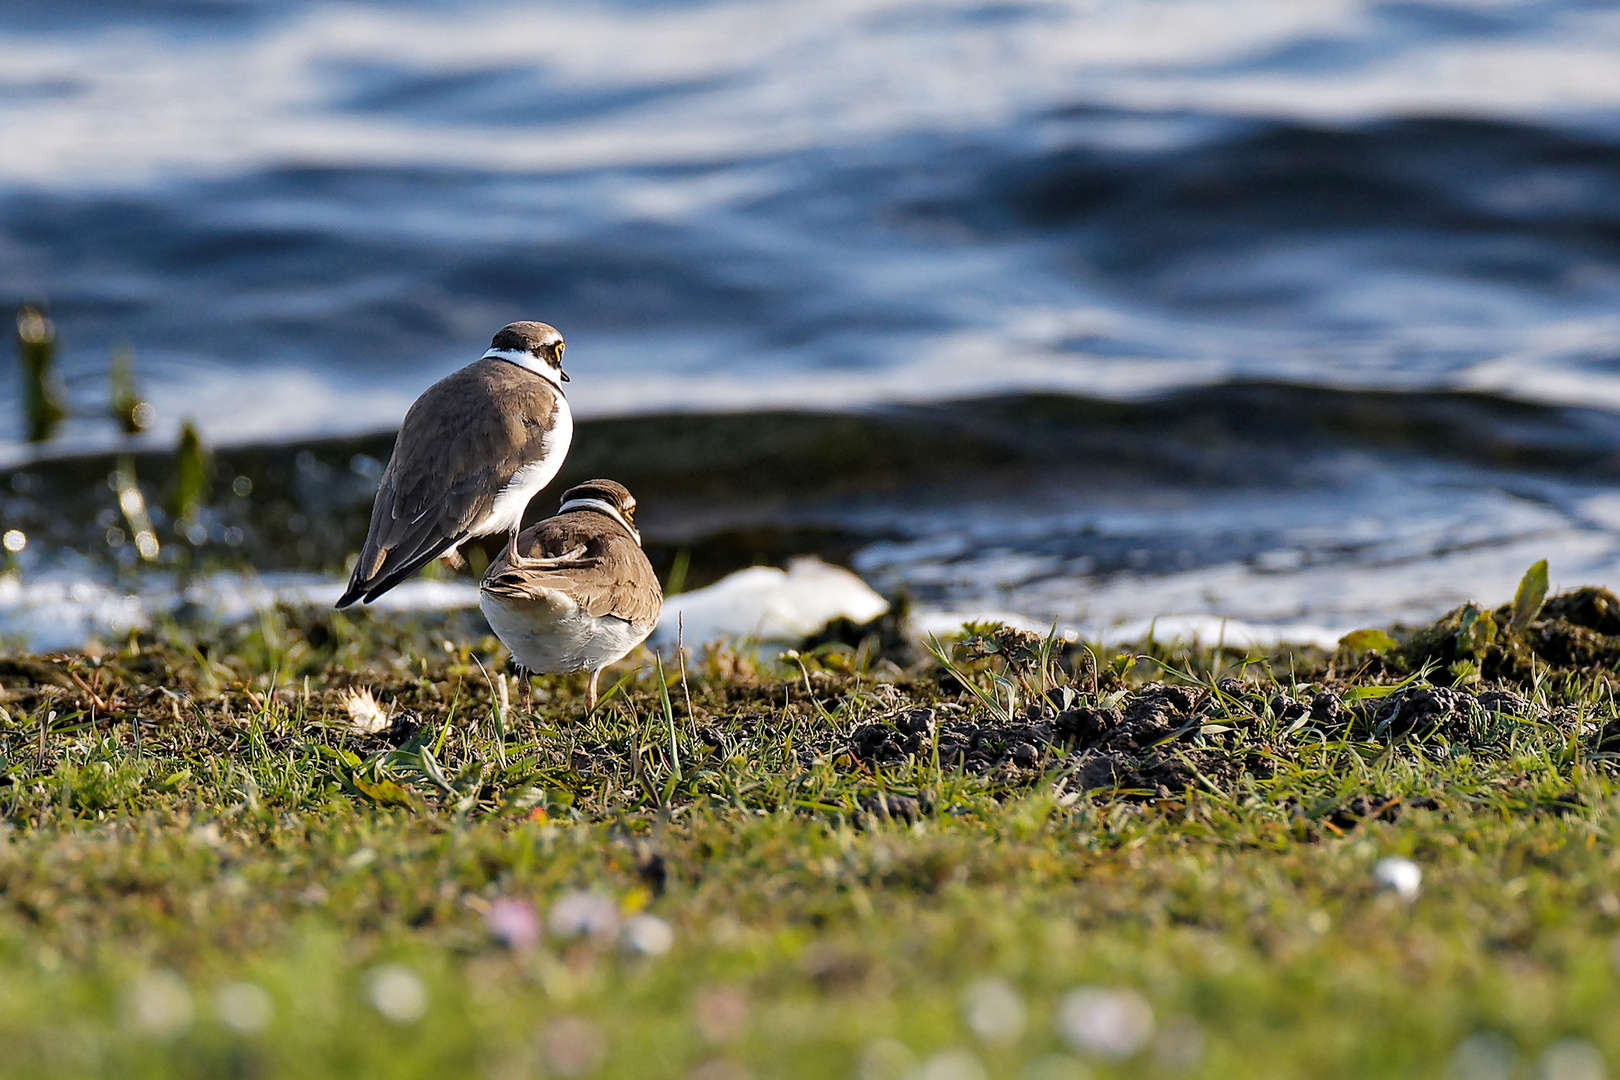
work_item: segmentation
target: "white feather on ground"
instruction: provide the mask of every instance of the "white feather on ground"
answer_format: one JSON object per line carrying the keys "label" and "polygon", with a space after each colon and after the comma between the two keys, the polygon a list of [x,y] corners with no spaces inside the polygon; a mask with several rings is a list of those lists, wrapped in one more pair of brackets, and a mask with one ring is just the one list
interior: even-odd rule
{"label": "white feather on ground", "polygon": [[890,610],[888,602],[852,572],[810,556],[792,560],[786,570],[772,567],[753,567],[735,572],[708,587],[668,597],[650,643],[657,645],[673,645],[682,626],[686,645],[695,647],[717,640],[743,639],[794,644],[822,630],[835,619],[845,618],[858,625],[869,622]]}
{"label": "white feather on ground", "polygon": [[348,690],[341,697],[349,718],[351,731],[360,735],[373,735],[388,729],[391,722],[387,709],[376,700],[368,687],[357,690]]}

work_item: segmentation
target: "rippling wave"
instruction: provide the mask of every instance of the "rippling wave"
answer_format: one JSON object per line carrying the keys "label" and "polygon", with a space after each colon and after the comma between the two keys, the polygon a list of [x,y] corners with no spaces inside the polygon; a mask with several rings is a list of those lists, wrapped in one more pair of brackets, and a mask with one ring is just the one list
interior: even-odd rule
{"label": "rippling wave", "polygon": [[[642,3],[326,5],[248,0],[18,3],[0,9],[0,194],[0,295],[49,300],[71,393],[87,412],[102,393],[108,350],[128,342],[160,420],[145,446],[167,446],[186,415],[217,445],[359,436],[391,428],[420,388],[477,354],[493,328],[513,317],[546,318],[569,336],[575,409],[605,432],[671,431],[675,413],[758,426],[788,410],[816,432],[845,413],[872,468],[802,445],[810,472],[783,456],[689,461],[736,486],[696,493],[663,476],[669,546],[701,540],[746,562],[737,528],[799,537],[934,610],[989,609],[1095,627],[1190,613],[1317,629],[1425,613],[1474,591],[1495,595],[1541,554],[1572,582],[1613,576],[1620,363],[1620,12],[1572,0],[1297,3],[1289,0],[1106,0],[1041,3],[893,0]],[[823,485],[839,471],[903,475],[897,500],[856,483],[837,499]],[[105,450],[117,439],[103,423],[74,419],[56,450]],[[0,385],[0,453],[23,464],[13,385]],[[579,460],[603,460],[582,427]],[[764,493],[738,518],[737,491]]]}

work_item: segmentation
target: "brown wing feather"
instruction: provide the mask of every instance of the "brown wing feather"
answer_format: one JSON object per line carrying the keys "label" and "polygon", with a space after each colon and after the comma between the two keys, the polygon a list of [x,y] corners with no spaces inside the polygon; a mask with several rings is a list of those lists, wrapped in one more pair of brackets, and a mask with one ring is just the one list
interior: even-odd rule
{"label": "brown wing feather", "polygon": [[[492,509],[494,497],[520,467],[541,457],[555,410],[554,389],[539,375],[502,360],[480,360],[434,384],[416,401],[406,415],[375,500],[367,537],[340,607],[364,595],[368,601],[469,535],[469,530]],[[473,417],[450,429],[448,416]]]}
{"label": "brown wing feather", "polygon": [[662,605],[662,591],[654,571],[638,543],[620,528],[601,529],[602,516],[592,511],[578,511],[549,518],[521,532],[515,545],[520,556],[532,558],[556,558],[584,545],[584,555],[544,570],[527,570],[507,564],[504,552],[488,567],[482,588],[513,599],[539,599],[546,591],[562,592],[593,616],[614,615],[641,626],[656,621]]}

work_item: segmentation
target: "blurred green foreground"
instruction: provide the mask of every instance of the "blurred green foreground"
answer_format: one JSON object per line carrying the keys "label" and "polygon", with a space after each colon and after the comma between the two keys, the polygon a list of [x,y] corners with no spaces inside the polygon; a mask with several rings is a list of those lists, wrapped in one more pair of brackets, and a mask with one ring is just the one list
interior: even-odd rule
{"label": "blurred green foreground", "polygon": [[1608,726],[1619,716],[1607,670],[1550,671],[1492,698],[1475,671],[1405,670],[1371,653],[1249,655],[1151,646],[1115,660],[981,629],[955,651],[904,668],[842,645],[766,667],[729,652],[634,669],[594,718],[581,717],[579,680],[538,679],[528,704],[489,639],[458,648],[440,628],[276,615],[234,634],[147,638],[95,655],[0,660],[0,1073],[11,1076],[918,1078],[1537,1076],[1592,1080],[1620,1061],[1620,863]]}

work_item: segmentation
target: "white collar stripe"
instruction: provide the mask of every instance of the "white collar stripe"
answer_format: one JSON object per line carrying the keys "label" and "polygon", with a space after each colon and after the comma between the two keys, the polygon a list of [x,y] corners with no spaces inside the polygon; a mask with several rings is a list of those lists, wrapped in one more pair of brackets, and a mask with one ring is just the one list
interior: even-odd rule
{"label": "white collar stripe", "polygon": [[640,544],[640,534],[623,516],[618,508],[602,499],[590,498],[568,500],[559,507],[558,514],[567,513],[580,510],[596,510],[606,513],[622,525]]}
{"label": "white collar stripe", "polygon": [[557,369],[548,363],[523,350],[505,350],[490,348],[483,355],[482,359],[496,359],[506,361],[537,373],[562,391],[561,382]]}

